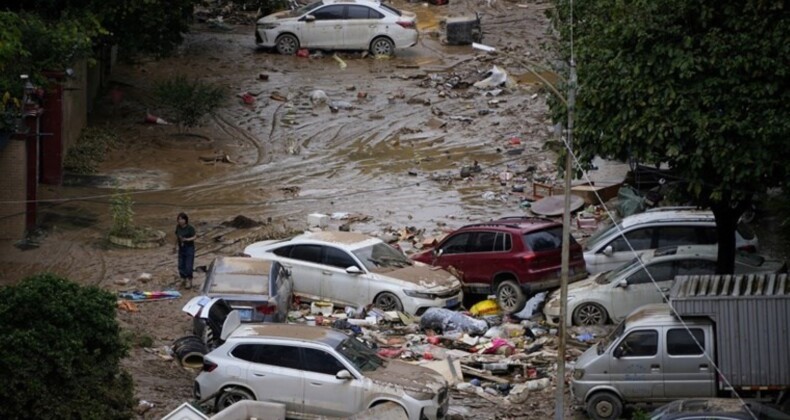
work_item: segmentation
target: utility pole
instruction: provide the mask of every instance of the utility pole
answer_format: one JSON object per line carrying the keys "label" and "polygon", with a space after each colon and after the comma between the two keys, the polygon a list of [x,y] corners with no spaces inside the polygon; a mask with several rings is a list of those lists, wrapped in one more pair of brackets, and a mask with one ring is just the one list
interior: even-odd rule
{"label": "utility pole", "polygon": [[570,66],[570,75],[568,83],[568,91],[567,106],[568,110],[567,139],[565,172],[563,227],[563,239],[561,251],[560,323],[558,336],[559,340],[558,349],[555,406],[555,420],[564,420],[565,401],[564,397],[565,387],[565,361],[567,311],[569,272],[570,200],[572,172],[572,162],[571,149],[573,137],[573,118],[577,78],[576,74],[575,61],[571,57]]}

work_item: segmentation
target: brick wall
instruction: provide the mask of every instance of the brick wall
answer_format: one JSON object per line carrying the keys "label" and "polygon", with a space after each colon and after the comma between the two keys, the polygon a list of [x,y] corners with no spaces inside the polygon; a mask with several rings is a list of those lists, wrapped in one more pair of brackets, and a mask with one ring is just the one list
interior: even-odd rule
{"label": "brick wall", "polygon": [[[2,176],[0,176],[0,201],[26,201],[26,148],[25,141],[17,140],[11,140],[0,152],[0,168],[2,168]],[[25,203],[8,204],[0,202],[0,239],[23,239],[25,232]]]}

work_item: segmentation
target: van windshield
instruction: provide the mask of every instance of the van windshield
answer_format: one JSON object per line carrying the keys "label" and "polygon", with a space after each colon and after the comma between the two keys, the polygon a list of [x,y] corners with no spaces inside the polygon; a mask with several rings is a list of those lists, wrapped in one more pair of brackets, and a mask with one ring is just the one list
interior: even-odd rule
{"label": "van windshield", "polygon": [[626,325],[624,320],[609,334],[602,339],[598,344],[597,350],[597,354],[601,354],[606,351],[607,348],[623,334]]}

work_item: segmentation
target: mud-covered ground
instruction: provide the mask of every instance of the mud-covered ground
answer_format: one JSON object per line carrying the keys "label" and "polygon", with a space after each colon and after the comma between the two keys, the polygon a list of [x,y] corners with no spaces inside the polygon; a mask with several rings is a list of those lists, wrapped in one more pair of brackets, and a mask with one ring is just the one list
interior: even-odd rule
{"label": "mud-covered ground", "polygon": [[[110,290],[160,290],[177,285],[175,255],[170,251],[177,212],[186,211],[199,234],[196,266],[207,265],[216,254],[236,254],[249,242],[305,229],[309,213],[346,214],[352,219],[331,221],[332,230],[345,222],[359,232],[404,239],[413,231],[429,237],[471,221],[526,213],[519,205],[534,181],[552,183],[556,177],[556,141],[547,115],[546,94],[523,63],[549,64],[551,38],[545,11],[551,3],[539,0],[452,1],[444,6],[394,1],[394,6],[417,12],[422,36],[419,45],[388,59],[377,59],[357,53],[325,53],[309,58],[287,57],[256,49],[251,24],[224,24],[220,30],[198,22],[175,58],[117,66],[106,93],[96,103],[90,124],[109,127],[122,139],[102,165],[99,176],[60,187],[42,187],[41,196],[51,201],[40,204],[41,235],[35,248],[22,251],[7,239],[1,243],[0,268],[6,285],[38,271],[49,271]],[[181,300],[138,303],[138,313],[119,310],[118,318],[135,343],[124,365],[135,378],[136,397],[154,404],[140,417],[159,418],[190,398],[195,373],[166,358],[162,349],[190,331],[189,317],[179,309],[196,291],[184,290]],[[186,75],[225,86],[232,95],[226,106],[202,126],[180,134],[176,126],[142,123],[147,112],[167,119],[153,99],[153,84],[175,75]],[[129,191],[134,199],[135,224],[168,232],[167,245],[149,250],[130,250],[107,245],[112,184]],[[483,398],[455,395],[452,410],[468,418],[551,418],[555,398],[551,387],[516,406],[497,406]],[[464,46],[442,46],[439,22],[443,16],[473,15],[477,11],[483,19],[484,43],[499,48],[500,53],[490,54]],[[506,87],[478,89],[470,85],[484,78],[495,64],[507,71],[513,81]],[[263,222],[263,226],[222,225],[239,215]],[[315,106],[309,99],[313,90],[323,90],[329,98],[325,106]],[[482,171],[461,179],[461,169],[477,161]],[[239,96],[247,92],[256,99],[245,105]],[[543,77],[556,81],[556,75],[540,70]],[[138,279],[144,272],[152,275],[150,280]],[[228,157],[222,161],[209,161],[212,156]]]}

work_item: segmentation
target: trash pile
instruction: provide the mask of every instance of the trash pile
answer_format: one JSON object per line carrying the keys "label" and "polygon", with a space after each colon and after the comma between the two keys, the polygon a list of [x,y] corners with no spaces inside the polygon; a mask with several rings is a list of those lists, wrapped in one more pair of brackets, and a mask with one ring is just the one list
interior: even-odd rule
{"label": "trash pile", "polygon": [[[524,403],[531,392],[552,392],[556,374],[557,349],[557,329],[545,325],[540,314],[540,307],[547,296],[544,292],[533,297],[520,313],[504,316],[494,299],[480,301],[467,311],[456,311],[443,308],[430,308],[418,318],[396,311],[385,311],[372,307],[335,309],[330,302],[296,303],[298,309],[289,311],[288,321],[335,328],[361,338],[384,359],[398,359],[432,369],[443,375],[456,391],[455,398],[478,397],[503,406]],[[567,343],[566,360],[573,360],[599,338],[609,333],[609,327],[573,327]]]}

